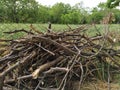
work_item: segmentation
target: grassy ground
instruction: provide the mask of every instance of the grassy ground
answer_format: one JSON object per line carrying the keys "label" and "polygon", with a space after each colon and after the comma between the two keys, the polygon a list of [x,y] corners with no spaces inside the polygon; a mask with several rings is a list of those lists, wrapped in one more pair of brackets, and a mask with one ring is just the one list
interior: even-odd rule
{"label": "grassy ground", "polygon": [[[4,23],[0,24],[0,38],[10,38],[8,39],[12,38],[16,38],[24,36],[23,35],[23,33],[19,33],[15,35],[7,35],[2,33],[2,32],[9,31],[17,30],[21,29],[30,30],[30,24],[2,24]],[[53,24],[52,27],[53,30],[59,32],[66,30],[68,30],[69,27],[67,25],[63,24]],[[45,32],[47,27],[48,27],[48,24],[33,24],[34,27],[36,27],[34,28],[43,32]],[[120,33],[120,25],[116,24],[113,24],[109,26],[109,28],[111,31],[115,31]],[[95,33],[97,32],[95,27],[93,26],[91,26],[88,31],[88,34],[93,35],[97,34]],[[103,25],[96,25],[98,31],[103,32],[105,31],[105,29]],[[71,24],[70,27],[73,28],[79,27],[81,25],[77,25]]]}
{"label": "grassy ground", "polygon": [[[2,32],[10,31],[19,30],[21,29],[30,30],[30,26],[31,24],[0,24],[0,38],[10,38],[8,39],[22,37],[23,35],[23,33],[19,33],[16,35],[7,35]],[[59,24],[53,24],[52,27],[53,30],[58,32],[63,31],[68,29],[68,26],[67,25]],[[48,24],[32,24],[34,28],[37,30],[39,30],[43,32],[46,32],[47,29],[46,29],[48,26]],[[72,28],[75,28],[79,26],[80,25],[72,25],[74,24],[70,25]]]}

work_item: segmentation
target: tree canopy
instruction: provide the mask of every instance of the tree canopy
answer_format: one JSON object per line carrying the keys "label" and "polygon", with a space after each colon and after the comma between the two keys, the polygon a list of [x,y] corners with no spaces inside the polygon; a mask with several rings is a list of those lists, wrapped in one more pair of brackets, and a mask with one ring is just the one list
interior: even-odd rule
{"label": "tree canopy", "polygon": [[113,8],[120,5],[120,0],[107,0],[107,7],[109,8]]}
{"label": "tree canopy", "polygon": [[[40,4],[34,0],[0,0],[0,22],[3,23],[45,23],[49,22],[63,24],[83,24],[96,23],[100,23],[100,21],[105,15],[106,11],[110,10],[108,9],[110,8],[112,12],[113,12],[115,17],[115,21],[112,23],[120,23],[120,17],[119,19],[120,14],[120,10],[112,7],[118,6],[120,0],[108,0],[107,3],[101,3],[97,6],[92,9],[90,9],[83,7],[83,3],[82,2],[75,4],[77,5],[71,6],[70,4],[58,3],[57,3],[52,6],[45,6]],[[114,9],[111,9],[112,8]]]}

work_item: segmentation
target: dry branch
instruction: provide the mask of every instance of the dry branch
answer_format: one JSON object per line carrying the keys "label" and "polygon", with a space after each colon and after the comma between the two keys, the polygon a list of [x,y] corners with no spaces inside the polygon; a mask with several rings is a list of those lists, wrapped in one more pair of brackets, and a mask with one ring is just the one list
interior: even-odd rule
{"label": "dry branch", "polygon": [[31,35],[35,34],[31,32],[23,29],[19,30],[16,30],[8,32],[2,32],[6,34],[11,34],[20,32],[24,32],[28,34],[33,34]]}
{"label": "dry branch", "polygon": [[[70,87],[72,86],[67,86],[69,82],[75,81],[73,80],[79,81],[79,85],[82,86],[82,82],[88,78],[88,77],[92,77],[96,75],[96,72],[102,79],[102,74],[100,71],[101,67],[98,65],[107,64],[114,68],[112,70],[115,68],[119,69],[120,65],[119,60],[118,60],[113,57],[120,57],[120,50],[116,50],[113,45],[109,40],[108,34],[107,36],[101,36],[101,34],[92,37],[88,36],[85,32],[86,32],[88,27],[86,26],[82,26],[72,30],[70,26],[68,26],[70,30],[59,33],[48,32],[44,34],[31,25],[30,27],[32,31],[36,32],[35,33],[23,29],[21,30],[16,30],[4,33],[9,34],[20,32],[24,32],[29,34],[30,35],[14,40],[10,40],[0,39],[1,44],[3,41],[5,45],[3,45],[0,54],[7,52],[7,54],[0,58],[0,90],[2,90],[5,84],[18,88],[15,86],[18,85],[23,89],[26,87],[30,87],[33,89],[45,89],[67,89],[65,88]],[[108,62],[112,62],[112,64],[110,63]],[[8,50],[5,49],[8,48]],[[109,72],[111,72],[110,69]],[[71,90],[73,90],[72,87]]]}

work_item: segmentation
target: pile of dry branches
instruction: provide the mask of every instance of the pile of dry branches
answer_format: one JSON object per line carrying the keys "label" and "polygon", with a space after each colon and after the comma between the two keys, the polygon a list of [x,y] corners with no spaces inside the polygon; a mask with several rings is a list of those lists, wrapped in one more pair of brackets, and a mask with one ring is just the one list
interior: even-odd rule
{"label": "pile of dry branches", "polygon": [[[106,35],[97,35],[93,37],[89,37],[86,33],[88,27],[84,26],[75,29],[71,29],[60,33],[50,32],[44,34],[39,31],[33,29],[32,31],[20,30],[16,30],[12,32],[6,32],[4,33],[11,34],[19,32],[24,32],[28,34],[27,36],[16,40],[5,40],[1,39],[0,42],[7,42],[7,44],[3,43],[1,45],[2,48],[0,52],[2,57],[0,59],[0,90],[2,90],[4,86],[5,87],[14,88],[12,87],[22,90],[23,88],[27,90],[34,90],[32,89],[39,90],[68,90],[69,87],[72,90],[76,88],[71,88],[74,81],[79,81],[79,87],[77,88],[81,88],[81,83],[82,85],[83,81],[88,80],[94,77],[95,78],[100,77],[104,80],[104,76],[101,74],[104,73],[101,68],[101,65],[105,64],[104,65],[104,66],[109,67],[103,71],[108,72],[108,79],[110,82],[110,74],[113,69],[116,69],[120,67],[119,61],[114,58],[119,57],[120,57],[120,50],[114,50],[114,46],[111,44],[112,42],[110,37]],[[112,69],[108,68],[112,67]]]}

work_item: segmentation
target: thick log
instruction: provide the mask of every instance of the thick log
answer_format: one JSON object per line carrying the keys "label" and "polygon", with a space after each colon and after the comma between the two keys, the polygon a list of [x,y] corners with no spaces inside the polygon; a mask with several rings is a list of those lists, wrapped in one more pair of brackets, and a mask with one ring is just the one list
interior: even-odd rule
{"label": "thick log", "polygon": [[37,78],[38,78],[39,74],[45,70],[53,66],[60,61],[63,60],[63,57],[61,56],[59,57],[55,60],[51,62],[49,62],[38,67],[39,68],[35,70],[32,74],[32,75],[34,79]]}

